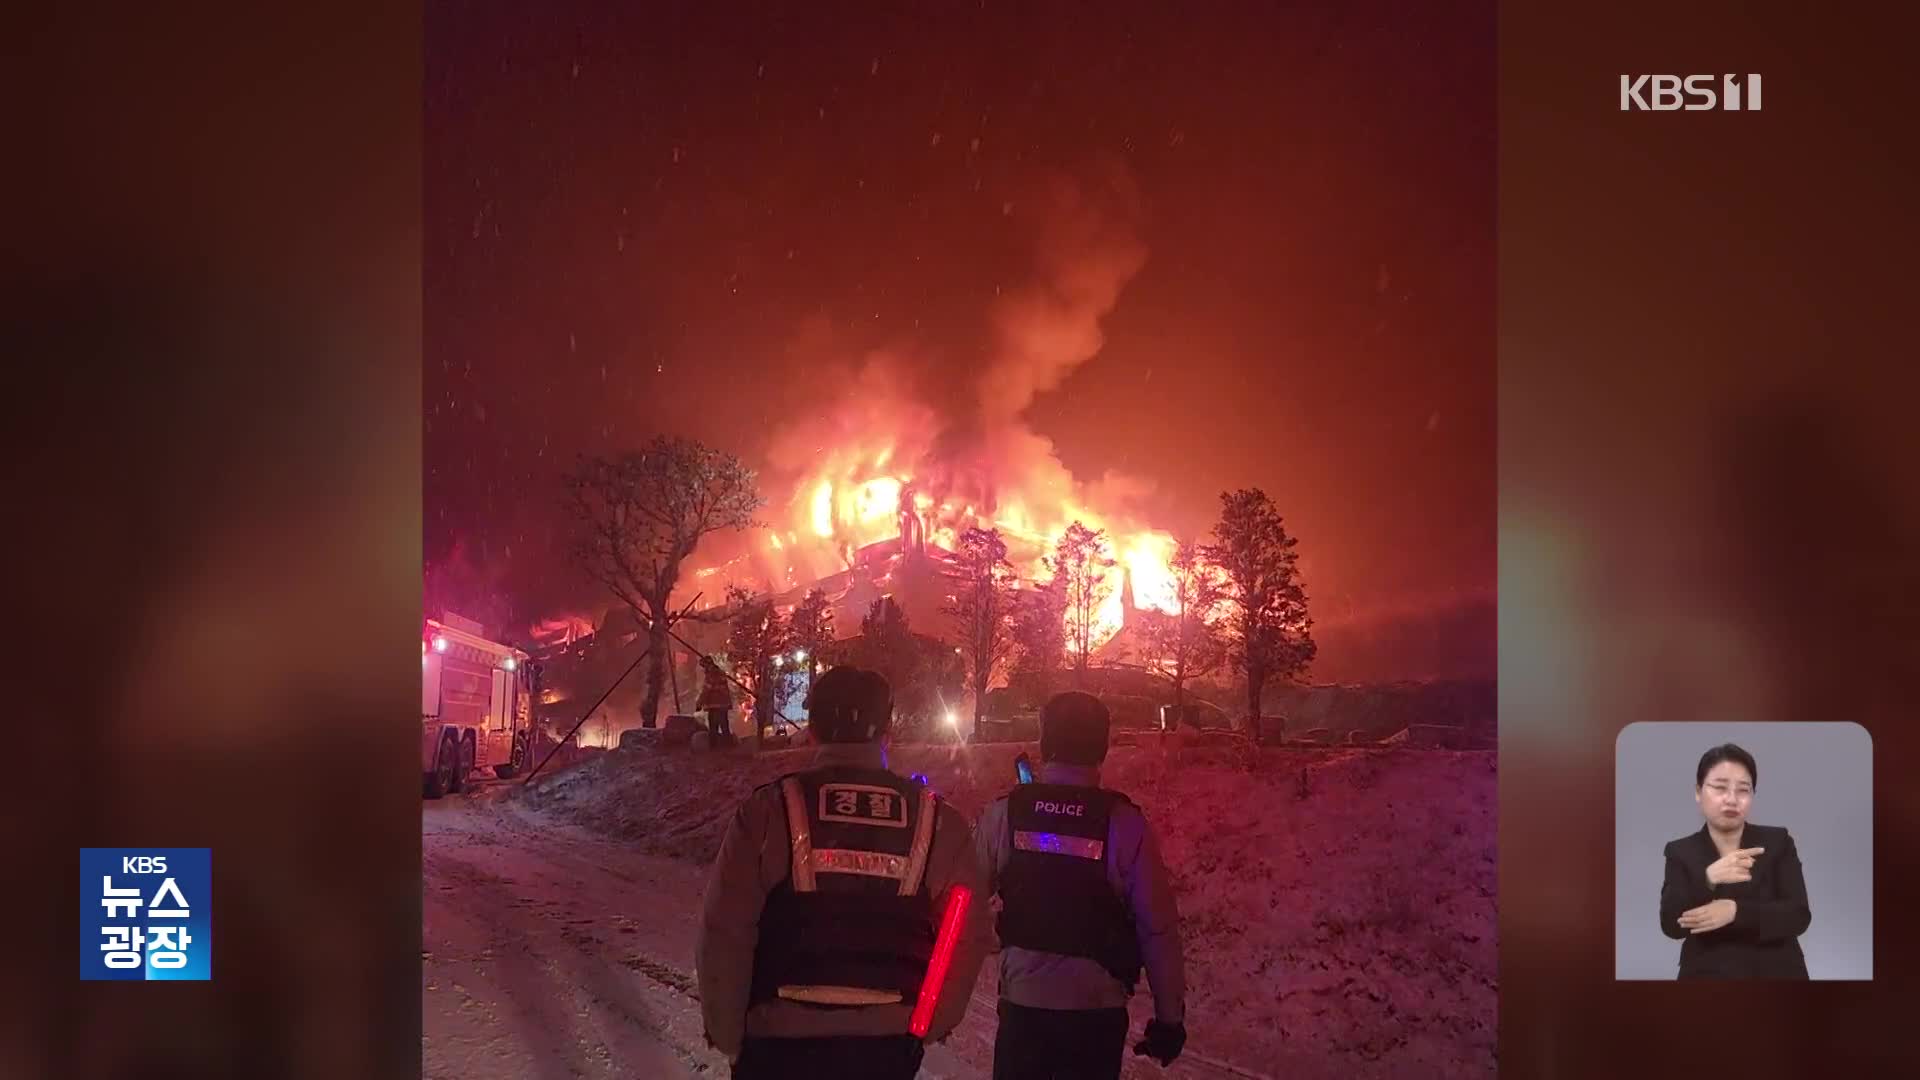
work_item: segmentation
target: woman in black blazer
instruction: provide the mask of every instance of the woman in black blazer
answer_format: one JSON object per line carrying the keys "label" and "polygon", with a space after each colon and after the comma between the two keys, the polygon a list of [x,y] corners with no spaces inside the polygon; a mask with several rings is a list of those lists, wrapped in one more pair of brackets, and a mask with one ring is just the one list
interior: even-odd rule
{"label": "woman in black blazer", "polygon": [[1757,766],[1750,753],[1730,743],[1710,749],[1701,759],[1696,774],[1696,798],[1706,822],[1700,831],[1665,846],[1666,869],[1660,904],[1660,926],[1667,936],[1682,940],[1678,978],[1809,978],[1798,938],[1811,923],[1803,871],[1787,829],[1754,825],[1745,821],[1757,783]]}

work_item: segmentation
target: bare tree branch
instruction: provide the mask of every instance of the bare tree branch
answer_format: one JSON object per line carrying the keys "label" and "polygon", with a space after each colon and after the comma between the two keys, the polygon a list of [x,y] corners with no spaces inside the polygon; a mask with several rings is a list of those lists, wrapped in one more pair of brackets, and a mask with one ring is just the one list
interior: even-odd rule
{"label": "bare tree branch", "polygon": [[721,528],[747,528],[755,510],[765,503],[755,488],[756,475],[730,455],[687,438],[660,436],[638,451],[611,458],[583,458],[565,480],[565,504],[579,536],[571,551],[577,565],[637,615],[658,646],[650,660],[642,715],[649,723],[655,719],[665,671],[664,624],[683,561],[693,553],[702,537]]}

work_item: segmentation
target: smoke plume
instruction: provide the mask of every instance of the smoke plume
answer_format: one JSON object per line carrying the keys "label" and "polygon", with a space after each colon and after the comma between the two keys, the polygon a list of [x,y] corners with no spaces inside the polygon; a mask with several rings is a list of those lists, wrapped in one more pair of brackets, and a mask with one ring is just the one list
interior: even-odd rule
{"label": "smoke plume", "polygon": [[1000,347],[980,382],[981,415],[988,427],[1013,420],[1041,393],[1057,387],[1072,371],[1098,353],[1104,342],[1100,321],[1112,311],[1123,288],[1143,267],[1148,253],[1133,229],[1139,214],[1137,191],[1126,173],[1118,168],[1108,170],[1098,185],[1083,184],[1062,176],[1051,179],[1041,210],[1041,229],[1036,250],[1037,278],[1025,287],[1003,296],[990,313]]}

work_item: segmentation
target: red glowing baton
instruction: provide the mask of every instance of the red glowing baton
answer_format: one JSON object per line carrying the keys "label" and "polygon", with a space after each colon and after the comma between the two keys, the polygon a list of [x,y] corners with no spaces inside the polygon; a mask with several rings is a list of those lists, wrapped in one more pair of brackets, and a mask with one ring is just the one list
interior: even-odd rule
{"label": "red glowing baton", "polygon": [[956,885],[951,888],[943,913],[932,956],[910,1019],[910,1031],[915,1037],[924,1038],[929,1031],[940,991],[950,967],[965,913],[970,901],[970,890],[964,886]]}

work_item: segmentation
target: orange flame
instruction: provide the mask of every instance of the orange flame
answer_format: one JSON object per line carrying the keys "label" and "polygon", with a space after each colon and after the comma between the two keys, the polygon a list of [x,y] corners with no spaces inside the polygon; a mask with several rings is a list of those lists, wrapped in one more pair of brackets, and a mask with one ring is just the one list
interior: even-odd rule
{"label": "orange flame", "polygon": [[794,483],[785,521],[770,521],[768,565],[758,567],[763,586],[786,590],[843,570],[860,548],[901,537],[908,507],[926,546],[956,551],[961,531],[970,527],[998,529],[1007,541],[1016,573],[1030,582],[1050,576],[1045,561],[1074,520],[1106,533],[1107,555],[1115,563],[1107,572],[1107,594],[1094,617],[1093,641],[1104,645],[1124,625],[1125,586],[1129,584],[1136,608],[1170,611],[1175,604],[1170,563],[1176,544],[1174,537],[1121,515],[1098,511],[1072,495],[1058,463],[1048,458],[1039,469],[996,468],[990,510],[973,497],[942,497],[925,489],[908,465],[925,459],[925,451],[901,436],[876,435],[816,451],[815,465]]}

